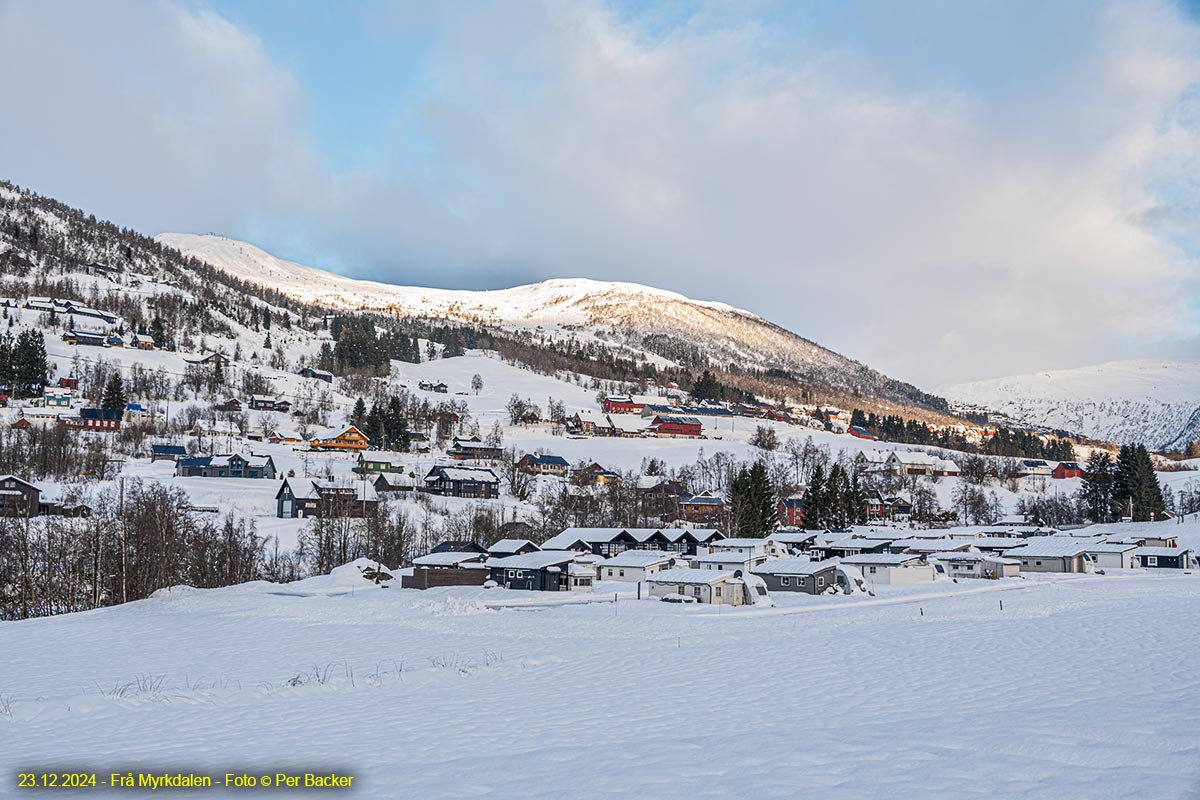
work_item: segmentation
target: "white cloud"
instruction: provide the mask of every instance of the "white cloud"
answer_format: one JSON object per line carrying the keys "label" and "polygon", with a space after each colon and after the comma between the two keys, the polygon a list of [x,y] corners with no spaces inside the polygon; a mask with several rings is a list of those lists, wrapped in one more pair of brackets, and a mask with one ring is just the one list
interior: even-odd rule
{"label": "white cloud", "polygon": [[[131,5],[77,14],[64,26],[30,4],[0,5],[0,71],[10,74],[49,45],[52,66],[0,91],[0,170],[18,163],[4,155],[21,151],[20,176],[40,189],[153,229],[215,230],[342,255],[344,265],[384,264],[375,277],[467,285],[557,274],[635,280],[740,305],[898,376],[931,384],[1138,354],[1195,336],[1194,261],[1177,244],[1190,236],[1171,221],[1192,198],[1197,141],[1186,103],[1200,72],[1196,27],[1164,2],[1109,7],[1078,30],[1090,37],[1071,64],[1047,75],[1043,87],[1015,99],[893,89],[862,53],[820,51],[797,39],[788,51],[768,26],[690,25],[653,38],[594,5],[504,5],[489,12],[418,11],[440,34],[417,117],[435,148],[438,170],[424,171],[397,154],[390,168],[337,173],[325,169],[305,137],[306,99],[294,79],[264,56],[260,42],[213,14]],[[30,107],[49,131],[13,130],[13,108]],[[407,8],[382,20],[397,26],[417,24]],[[773,56],[760,56],[769,34]]]}

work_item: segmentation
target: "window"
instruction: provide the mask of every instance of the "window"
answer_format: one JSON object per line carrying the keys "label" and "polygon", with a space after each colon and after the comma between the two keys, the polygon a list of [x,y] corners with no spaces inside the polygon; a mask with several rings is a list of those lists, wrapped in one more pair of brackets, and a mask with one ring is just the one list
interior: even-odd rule
{"label": "window", "polygon": [[697,585],[693,587],[693,592],[694,596],[699,597],[701,593],[701,587]]}
{"label": "window", "polygon": [[717,597],[721,597],[722,595],[722,587],[716,587],[715,590],[715,596]]}
{"label": "window", "polygon": [[797,587],[804,587],[806,584],[806,577],[797,577]]}
{"label": "window", "polygon": [[869,567],[869,571],[872,575],[873,574],[877,572],[877,568],[875,566],[871,566]]}
{"label": "window", "polygon": [[686,587],[684,586],[679,586],[678,588],[678,592],[681,596],[682,595],[686,594]]}
{"label": "window", "polygon": [[[622,568],[619,572],[619,576],[624,578],[625,572]],[[610,570],[610,574],[611,576],[611,572]]]}
{"label": "window", "polygon": [[1147,565],[1152,567],[1157,566],[1157,556],[1147,556]]}
{"label": "window", "polygon": [[780,577],[780,586],[790,586],[790,577],[786,576]]}
{"label": "window", "polygon": [[1040,566],[1042,565],[1042,561],[1041,560],[1037,560],[1036,562],[1035,560],[1035,566]]}
{"label": "window", "polygon": [[825,582],[825,581],[824,577],[818,577],[817,580],[817,586],[820,587],[824,586]]}
{"label": "window", "polygon": [[513,579],[515,576],[515,572],[512,570],[508,570],[505,576],[509,579]]}

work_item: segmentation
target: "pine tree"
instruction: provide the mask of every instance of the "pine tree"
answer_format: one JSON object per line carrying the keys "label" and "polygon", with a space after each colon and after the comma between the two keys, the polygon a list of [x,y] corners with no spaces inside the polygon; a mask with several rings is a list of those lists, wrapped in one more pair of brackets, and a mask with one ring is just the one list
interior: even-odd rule
{"label": "pine tree", "polygon": [[358,427],[361,431],[364,427],[367,414],[367,409],[363,398],[359,397],[356,401],[350,419],[351,424]]}
{"label": "pine tree", "polygon": [[166,348],[168,345],[166,330],[161,317],[155,316],[149,327],[148,334],[154,341],[156,346],[160,348]]}
{"label": "pine tree", "polygon": [[13,351],[12,360],[14,372],[15,393],[20,399],[41,396],[46,381],[47,365],[44,339],[40,331],[25,329],[18,335]]}
{"label": "pine tree", "polygon": [[697,400],[720,400],[722,393],[722,387],[711,372],[707,369],[702,372],[700,377],[696,379],[691,392],[693,397]]}
{"label": "pine tree", "polygon": [[827,523],[827,512],[824,467],[818,463],[813,468],[809,481],[809,485],[805,495],[804,504],[805,511],[804,520],[805,527],[809,529],[823,529]]}
{"label": "pine tree", "polygon": [[1080,499],[1084,506],[1087,517],[1097,523],[1111,522],[1113,518],[1113,492],[1115,479],[1113,462],[1109,453],[1102,450],[1094,450],[1086,463],[1083,485],[1080,491]]}
{"label": "pine tree", "polygon": [[114,371],[106,383],[104,389],[101,402],[101,408],[105,410],[124,410],[128,403],[124,383],[119,373]]}

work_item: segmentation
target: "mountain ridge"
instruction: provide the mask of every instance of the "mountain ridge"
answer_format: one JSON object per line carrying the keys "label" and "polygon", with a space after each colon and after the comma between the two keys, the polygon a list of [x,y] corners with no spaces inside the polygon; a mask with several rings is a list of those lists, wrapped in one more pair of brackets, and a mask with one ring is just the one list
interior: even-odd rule
{"label": "mountain ridge", "polygon": [[940,389],[949,400],[972,403],[1026,424],[1072,431],[1091,438],[1124,443],[1143,443],[1154,449],[1180,449],[1200,437],[1200,362],[1176,360],[1144,359],[1110,362],[1063,370],[1040,371],[948,386]]}
{"label": "mountain ridge", "polygon": [[165,233],[155,240],[243,280],[266,284],[296,300],[347,310],[374,311],[408,316],[445,318],[517,331],[538,331],[550,338],[582,337],[641,351],[648,360],[663,359],[671,363],[694,367],[693,354],[716,366],[733,365],[762,371],[781,370],[822,388],[942,410],[946,401],[905,382],[896,380],[757,315],[721,302],[694,300],[676,292],[633,283],[560,278],[504,289],[482,290],[431,289],[344,277],[322,269],[281,259],[256,246],[223,236]]}

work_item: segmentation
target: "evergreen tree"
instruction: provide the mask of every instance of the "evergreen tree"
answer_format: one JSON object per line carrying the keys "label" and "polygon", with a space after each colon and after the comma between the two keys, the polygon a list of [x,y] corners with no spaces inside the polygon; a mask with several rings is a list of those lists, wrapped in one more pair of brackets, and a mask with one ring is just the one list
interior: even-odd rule
{"label": "evergreen tree", "polygon": [[774,531],[778,522],[774,489],[764,464],[761,460],[748,469],[744,468],[737,474],[732,487],[733,505],[739,515],[736,521],[738,535],[743,537],[762,538]]}
{"label": "evergreen tree", "polygon": [[1114,467],[1110,453],[1102,450],[1094,450],[1086,463],[1083,484],[1079,495],[1088,518],[1097,523],[1112,522],[1114,506],[1113,495],[1115,479]]}
{"label": "evergreen tree", "polygon": [[367,415],[367,409],[363,398],[359,397],[356,401],[350,419],[351,424],[357,427],[362,431],[365,426],[365,422]]}
{"label": "evergreen tree", "polygon": [[691,392],[693,397],[697,400],[719,400],[722,395],[722,387],[710,370],[705,369],[702,373],[700,377],[696,379]]}
{"label": "evergreen tree", "polygon": [[44,339],[40,331],[25,328],[17,337],[12,356],[15,395],[20,398],[36,397],[41,395],[46,381],[47,366]]}
{"label": "evergreen tree", "polygon": [[166,330],[161,318],[156,315],[149,326],[148,334],[154,341],[157,347],[166,348],[168,345]]}
{"label": "evergreen tree", "polygon": [[1149,453],[1143,444],[1121,446],[1116,468],[1113,495],[1113,502],[1119,515],[1123,517],[1132,514],[1133,521],[1146,521],[1162,517],[1165,506],[1160,486]]}
{"label": "evergreen tree", "polygon": [[823,466],[819,463],[813,467],[804,501],[804,524],[806,529],[822,529],[826,527],[828,514],[826,500],[825,475]]}
{"label": "evergreen tree", "polygon": [[100,407],[105,410],[124,410],[128,403],[124,382],[119,373],[114,371],[105,384]]}

